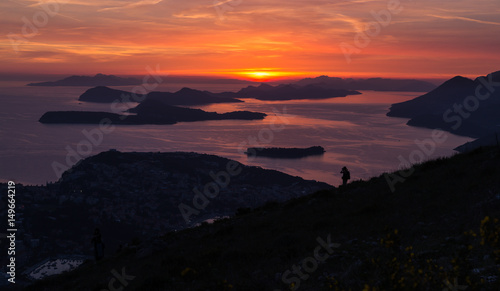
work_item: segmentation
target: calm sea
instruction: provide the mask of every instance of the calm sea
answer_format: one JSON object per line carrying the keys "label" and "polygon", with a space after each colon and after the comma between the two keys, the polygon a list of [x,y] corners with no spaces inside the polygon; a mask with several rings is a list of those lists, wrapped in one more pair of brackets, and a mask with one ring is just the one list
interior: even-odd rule
{"label": "calm sea", "polygon": [[[250,99],[242,103],[213,105],[199,107],[208,111],[226,112],[237,110],[249,110],[267,113],[268,117],[261,121],[216,121],[181,123],[169,125],[116,126],[111,133],[104,134],[101,142],[89,148],[82,147],[89,140],[82,132],[96,130],[96,125],[44,125],[37,121],[44,112],[55,110],[83,110],[110,111],[110,105],[86,103],[76,100],[88,87],[26,87],[24,82],[0,82],[0,100],[2,108],[0,115],[0,181],[13,180],[18,183],[41,184],[58,180],[53,164],[68,165],[66,159],[71,150],[78,152],[79,143],[81,158],[112,149],[123,151],[159,152],[183,151],[213,154],[233,159],[248,165],[254,165],[336,185],[341,184],[340,171],[343,166],[349,167],[353,179],[366,179],[384,172],[398,169],[401,163],[400,159],[420,158],[417,151],[421,152],[415,141],[431,138],[431,130],[406,126],[407,119],[385,117],[390,104],[411,99],[422,93],[364,91],[359,95],[321,100],[273,102]],[[323,156],[294,159],[249,158],[240,151],[248,145],[272,147],[306,147],[318,145],[327,149]],[[472,139],[448,134],[445,143],[436,144],[431,155],[424,154],[425,159],[453,155],[453,148]],[[238,90],[242,85],[227,84],[190,84],[185,86],[217,92]],[[161,84],[156,90],[172,91],[182,88],[183,84]],[[133,87],[115,87],[124,90],[131,90]]]}

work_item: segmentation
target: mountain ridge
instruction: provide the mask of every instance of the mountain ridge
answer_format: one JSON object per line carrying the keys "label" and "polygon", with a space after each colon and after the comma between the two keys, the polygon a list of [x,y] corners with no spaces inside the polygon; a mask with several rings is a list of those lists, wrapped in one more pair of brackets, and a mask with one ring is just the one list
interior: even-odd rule
{"label": "mountain ridge", "polygon": [[425,94],[408,101],[392,104],[387,115],[391,117],[400,117],[409,118],[408,125],[437,129],[438,128],[455,134],[477,138],[488,134],[497,130],[500,123],[500,115],[497,114],[500,110],[500,70],[484,76],[479,77],[473,80],[465,77],[457,76],[448,80],[435,89]]}

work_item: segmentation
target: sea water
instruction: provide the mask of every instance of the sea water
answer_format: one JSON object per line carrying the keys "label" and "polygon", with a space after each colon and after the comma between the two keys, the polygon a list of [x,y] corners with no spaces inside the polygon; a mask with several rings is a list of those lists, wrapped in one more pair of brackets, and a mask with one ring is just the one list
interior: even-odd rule
{"label": "sea water", "polygon": [[[423,94],[415,92],[387,92],[361,91],[362,95],[316,100],[264,101],[246,98],[244,103],[217,104],[195,107],[208,111],[215,111],[221,113],[238,110],[249,110],[269,114],[264,120],[223,120],[217,121],[183,122],[172,125],[125,125],[115,126],[112,132],[103,134],[102,141],[92,145],[92,149],[79,147],[81,159],[113,148],[119,151],[158,152],[185,151],[212,154],[236,160],[244,164],[282,171],[292,175],[328,183],[335,186],[341,183],[341,167],[348,166],[352,179],[366,179],[388,171],[396,170],[404,165],[403,161],[435,158],[454,154],[453,148],[472,139],[448,134],[446,141],[434,144],[432,151],[422,151],[417,143],[432,139],[432,130],[407,126],[407,119],[386,117],[390,104],[412,99]],[[42,124],[37,121],[46,111],[67,110],[111,111],[111,105],[81,102],[76,99],[90,87],[25,87],[26,82],[0,82],[0,102],[2,109],[0,113],[0,180],[34,185],[57,181],[60,175],[53,165],[71,166],[75,161],[75,157],[67,159],[72,150],[78,152],[78,146],[89,140],[83,133],[98,129],[98,125]],[[243,152],[245,148],[254,146],[273,147],[299,147],[322,146],[326,151],[324,155],[297,159],[276,159],[260,157],[247,157]],[[184,87],[217,92],[226,91],[237,91],[243,85],[231,84],[162,84],[155,90],[164,91],[174,91]],[[112,88],[131,91],[133,86]],[[130,107],[136,104],[126,104]]]}

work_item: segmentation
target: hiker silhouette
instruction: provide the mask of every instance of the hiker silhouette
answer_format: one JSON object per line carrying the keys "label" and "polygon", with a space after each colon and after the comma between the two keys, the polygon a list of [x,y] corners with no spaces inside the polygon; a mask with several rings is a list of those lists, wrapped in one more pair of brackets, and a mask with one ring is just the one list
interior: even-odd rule
{"label": "hiker silhouette", "polygon": [[91,243],[93,243],[94,247],[94,252],[95,260],[97,261],[103,258],[104,256],[104,244],[102,240],[101,234],[99,228],[96,228],[94,232],[94,234],[92,238]]}
{"label": "hiker silhouette", "polygon": [[344,166],[341,171],[340,173],[343,174],[342,177],[343,182],[343,186],[346,186],[347,184],[347,182],[350,178],[350,173],[348,169]]}

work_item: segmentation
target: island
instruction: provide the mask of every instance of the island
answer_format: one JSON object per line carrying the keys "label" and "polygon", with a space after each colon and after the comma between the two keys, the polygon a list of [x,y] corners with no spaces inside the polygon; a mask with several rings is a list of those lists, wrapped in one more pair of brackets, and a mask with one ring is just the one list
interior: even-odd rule
{"label": "island", "polygon": [[320,146],[313,146],[306,148],[279,148],[275,147],[271,148],[253,147],[247,149],[245,153],[249,156],[257,156],[275,158],[282,158],[286,159],[301,158],[309,156],[320,155],[324,154],[325,152],[324,148]]}
{"label": "island", "polygon": [[203,105],[219,103],[238,103],[245,102],[234,97],[227,97],[217,93],[212,93],[208,91],[202,91],[185,87],[180,90],[176,92],[172,93],[168,92],[156,92],[156,91],[148,93],[145,100],[157,100],[161,101],[166,104],[171,105],[189,106],[196,105]]}
{"label": "island", "polygon": [[267,114],[263,113],[246,111],[237,111],[220,114],[216,112],[207,112],[200,109],[196,109],[186,108],[168,105],[156,100],[148,100],[129,110],[129,112],[134,114],[121,114],[106,112],[76,111],[51,111],[44,113],[38,122],[48,124],[91,124],[110,123],[118,125],[164,124],[174,124],[178,122],[185,122],[215,120],[253,120],[264,119]]}
{"label": "island", "polygon": [[65,78],[64,79],[50,82],[46,82],[32,83],[26,85],[28,86],[119,86],[142,85],[142,80],[134,78],[127,77],[129,78],[117,77],[119,76],[100,74],[100,73],[93,76],[76,76],[76,75]]}
{"label": "island", "polygon": [[140,94],[134,94],[130,92],[125,91],[111,88],[104,86],[98,86],[93,88],[86,90],[83,94],[79,96],[78,100],[80,101],[97,103],[130,102],[138,102],[144,98],[144,95]]}
{"label": "island", "polygon": [[230,97],[224,97],[217,94],[188,88],[183,88],[175,93],[154,91],[144,95],[110,88],[103,86],[98,86],[85,91],[78,99],[79,101],[100,103],[131,102],[135,102],[139,103],[145,100],[157,100],[169,105],[187,106],[200,105],[205,105],[217,103],[233,103],[244,102],[241,100]]}
{"label": "island", "polygon": [[277,101],[310,99],[324,99],[338,97],[345,97],[349,95],[356,95],[361,93],[357,91],[333,88],[326,88],[322,86],[314,84],[303,86],[295,84],[283,84],[275,86],[264,83],[258,86],[249,86],[240,90],[237,92],[227,92],[217,93],[216,96],[239,98],[254,98],[260,100],[273,101]]}
{"label": "island", "polygon": [[237,92],[227,92],[215,93],[208,91],[203,91],[185,87],[178,91],[174,92],[166,92],[154,91],[149,93],[145,96],[124,91],[101,86],[89,89],[79,97],[78,101],[107,103],[120,102],[140,102],[144,100],[159,100],[166,104],[184,106],[203,105],[219,103],[230,103],[245,102],[239,99],[248,98],[254,98],[259,100],[274,101],[299,100],[306,99],[323,99],[361,94],[360,92],[356,91],[342,89],[328,88],[314,84],[303,86],[292,84],[285,84],[274,86],[264,83],[258,86],[250,86],[243,88]]}

